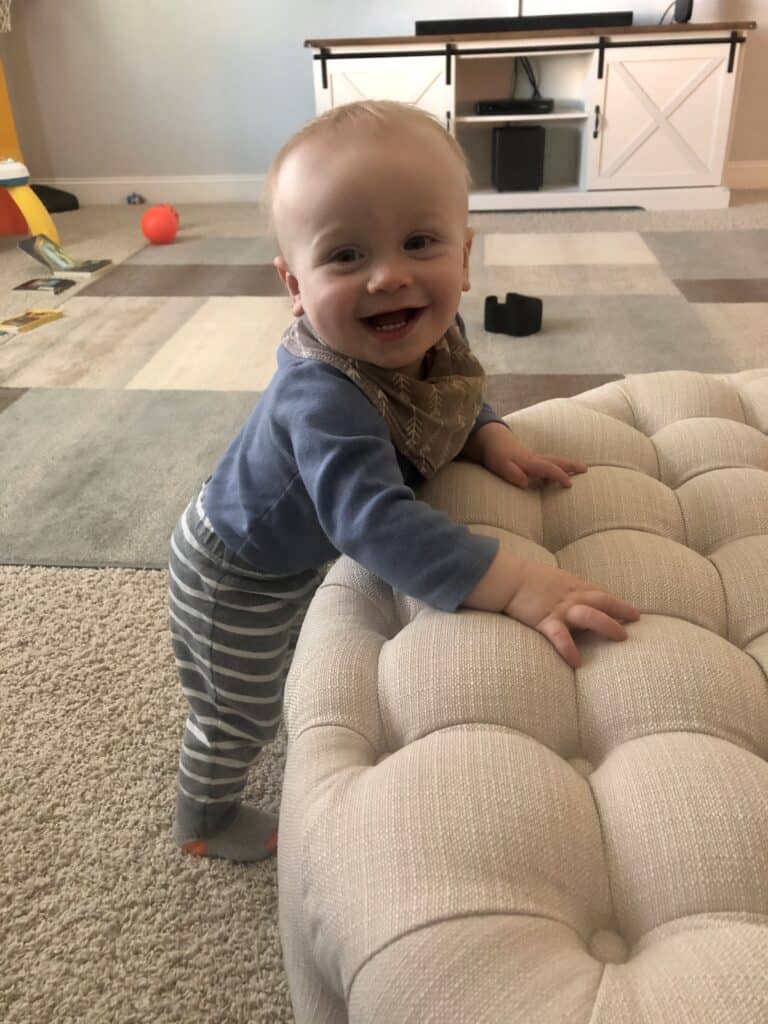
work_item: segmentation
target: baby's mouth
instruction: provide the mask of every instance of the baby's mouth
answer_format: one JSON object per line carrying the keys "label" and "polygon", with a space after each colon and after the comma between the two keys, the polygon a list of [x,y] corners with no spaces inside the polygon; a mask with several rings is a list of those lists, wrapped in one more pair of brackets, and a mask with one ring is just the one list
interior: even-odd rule
{"label": "baby's mouth", "polygon": [[378,332],[385,334],[394,333],[408,326],[423,310],[417,308],[405,308],[362,318],[364,322]]}

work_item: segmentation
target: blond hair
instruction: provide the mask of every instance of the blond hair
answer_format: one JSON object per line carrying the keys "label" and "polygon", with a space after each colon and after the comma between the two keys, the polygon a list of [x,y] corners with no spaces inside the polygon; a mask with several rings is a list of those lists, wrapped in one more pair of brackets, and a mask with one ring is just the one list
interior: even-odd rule
{"label": "blond hair", "polygon": [[283,145],[272,162],[265,180],[262,201],[270,228],[274,228],[273,210],[277,182],[280,170],[287,156],[307,140],[332,133],[359,127],[371,127],[379,129],[396,129],[406,124],[424,127],[440,136],[461,165],[468,191],[471,186],[471,177],[466,156],[460,145],[435,117],[423,110],[412,105],[390,100],[365,100],[342,105],[331,109],[309,121]]}

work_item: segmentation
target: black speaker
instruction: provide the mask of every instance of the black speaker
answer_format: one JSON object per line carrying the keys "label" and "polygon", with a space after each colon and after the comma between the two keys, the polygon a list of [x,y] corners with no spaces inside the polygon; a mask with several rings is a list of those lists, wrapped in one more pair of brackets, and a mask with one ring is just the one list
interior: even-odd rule
{"label": "black speaker", "polygon": [[523,126],[495,127],[493,131],[492,184],[499,191],[517,191],[536,190],[540,188],[543,180],[543,171],[545,140],[545,128],[540,125],[527,125]]}
{"label": "black speaker", "polygon": [[693,4],[693,0],[676,0],[674,16],[674,21],[678,23],[685,23],[689,21],[692,15]]}

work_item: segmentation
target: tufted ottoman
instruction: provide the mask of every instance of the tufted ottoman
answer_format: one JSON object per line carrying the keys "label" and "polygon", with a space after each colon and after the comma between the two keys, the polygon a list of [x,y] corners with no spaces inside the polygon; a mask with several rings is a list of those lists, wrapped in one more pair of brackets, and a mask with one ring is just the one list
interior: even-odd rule
{"label": "tufted ottoman", "polygon": [[448,615],[397,593],[347,558],[337,561],[309,608],[289,680],[285,708],[289,743],[281,815],[279,857],[280,931],[297,1022],[504,1024],[767,1024],[768,1002],[768,370],[724,376],[674,372],[633,376],[572,398],[549,401],[507,417],[517,436],[535,451],[569,453],[592,467],[567,490],[521,491],[469,463],[453,463],[424,488],[423,498],[529,558],[560,565],[627,598],[644,612],[623,644],[581,638],[583,665],[572,671],[537,632],[501,615],[467,611]]}

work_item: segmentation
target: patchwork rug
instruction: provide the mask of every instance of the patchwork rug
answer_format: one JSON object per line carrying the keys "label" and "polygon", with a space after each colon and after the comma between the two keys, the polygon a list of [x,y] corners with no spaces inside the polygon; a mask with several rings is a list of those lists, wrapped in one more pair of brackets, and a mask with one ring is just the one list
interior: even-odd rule
{"label": "patchwork rug", "polygon": [[[292,313],[272,263],[275,241],[265,233],[256,207],[180,207],[182,230],[172,246],[147,247],[137,227],[141,211],[96,207],[56,217],[64,247],[79,257],[111,256],[116,263],[104,274],[54,298],[10,289],[38,272],[11,239],[0,239],[6,316],[25,308],[61,306],[65,318],[0,343],[0,564],[162,568],[173,523],[189,497],[213,466],[273,376],[277,344]],[[550,397],[571,395],[629,373],[674,369],[726,372],[767,365],[768,357],[768,196],[749,196],[729,210],[690,213],[627,211],[473,215],[475,237],[471,263],[472,288],[461,304],[471,342],[488,375],[488,398],[501,415]],[[484,298],[513,291],[544,299],[543,330],[525,339],[489,333],[483,329]]]}
{"label": "patchwork rug", "polygon": [[[182,231],[173,246],[147,248],[138,228],[141,208],[93,207],[55,217],[65,247],[79,258],[111,257],[115,267],[55,298],[11,289],[40,272],[10,239],[0,238],[0,314],[5,317],[34,306],[61,306],[64,319],[0,344],[0,559],[0,677],[6,699],[7,827],[10,843],[0,909],[11,982],[0,995],[0,1019],[26,1024],[33,1020],[138,1021],[290,1022],[292,1017],[277,932],[275,860],[245,866],[180,856],[169,838],[175,767],[185,708],[172,665],[163,574],[102,567],[163,567],[171,527],[190,494],[212,467],[272,376],[276,344],[291,314],[270,264],[274,250],[254,206],[180,207]],[[768,357],[768,196],[737,195],[731,210],[693,213],[604,211],[476,216],[471,291],[461,306],[472,340],[488,371],[488,397],[501,414],[545,398],[576,393],[626,373],[669,368],[728,370],[766,365]],[[544,299],[544,328],[528,340],[486,334],[482,328],[483,298],[511,290]],[[247,797],[270,810],[278,809],[285,751],[282,731],[252,773]],[[28,566],[97,566],[101,571],[17,567]]]}

